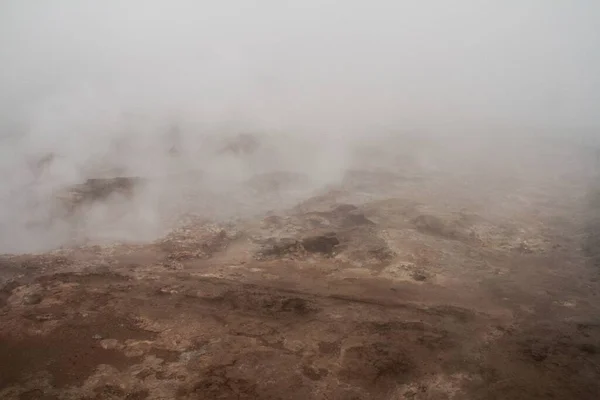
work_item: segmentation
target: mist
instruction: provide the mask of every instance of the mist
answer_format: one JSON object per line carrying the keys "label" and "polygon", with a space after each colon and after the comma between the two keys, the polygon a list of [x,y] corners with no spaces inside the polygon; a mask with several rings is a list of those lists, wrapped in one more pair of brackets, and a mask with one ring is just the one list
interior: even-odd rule
{"label": "mist", "polygon": [[[512,1],[304,1],[300,2],[186,1],[69,1],[41,2],[8,0],[0,3],[0,252],[42,251],[66,244],[74,233],[68,223],[52,217],[55,193],[91,178],[117,176],[151,177],[159,182],[146,188],[131,204],[118,199],[88,210],[80,234],[111,240],[152,240],[165,233],[167,218],[182,211],[198,211],[216,218],[231,218],[291,205],[340,180],[354,164],[357,149],[377,141],[409,136],[453,143],[448,153],[464,158],[473,142],[486,143],[497,140],[556,138],[562,140],[592,142],[600,125],[600,31],[600,3],[590,0],[551,2],[539,0]],[[255,175],[280,171],[302,173],[308,182],[278,198],[262,197],[239,186]],[[257,135],[262,143],[258,151],[247,157],[221,156],[219,150],[239,134]],[[440,159],[424,154],[415,156],[424,168],[440,168]],[[54,158],[39,172],[34,165],[51,153]],[[202,180],[188,177],[189,172],[202,174]],[[509,161],[508,152],[495,158]]]}

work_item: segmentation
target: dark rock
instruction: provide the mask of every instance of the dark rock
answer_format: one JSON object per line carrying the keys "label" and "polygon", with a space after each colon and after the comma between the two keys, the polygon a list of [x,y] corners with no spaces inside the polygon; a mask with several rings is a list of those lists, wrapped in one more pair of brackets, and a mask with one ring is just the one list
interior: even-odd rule
{"label": "dark rock", "polygon": [[143,184],[147,180],[137,177],[117,177],[113,178],[94,178],[88,179],[85,183],[72,186],[65,192],[59,195],[59,199],[68,212],[72,212],[82,205],[104,200],[113,195],[118,194],[128,198],[133,196],[136,189]]}
{"label": "dark rock", "polygon": [[284,300],[281,305],[281,311],[290,312],[297,314],[303,315],[308,313],[311,311],[311,307],[309,303],[305,300],[300,298],[290,298]]}
{"label": "dark rock", "polygon": [[578,346],[578,348],[582,351],[588,354],[596,354],[600,352],[600,351],[599,347],[593,344],[587,343],[585,343]]}
{"label": "dark rock", "polygon": [[544,361],[549,355],[549,346],[536,342],[531,344],[528,348],[526,348],[524,352],[529,356],[535,361],[540,362]]}
{"label": "dark rock", "polygon": [[412,278],[417,281],[425,281],[427,278],[427,276],[422,273],[418,272],[414,272],[412,275]]}
{"label": "dark rock", "polygon": [[92,199],[99,199],[107,197],[113,193],[119,193],[130,194],[136,186],[140,184],[143,180],[137,177],[118,177],[114,178],[106,179],[99,178],[89,179],[82,185],[78,187]]}
{"label": "dark rock", "polygon": [[315,236],[304,238],[302,241],[302,245],[307,252],[314,253],[331,254],[334,247],[340,244],[340,242],[335,234],[327,234],[323,235]]}

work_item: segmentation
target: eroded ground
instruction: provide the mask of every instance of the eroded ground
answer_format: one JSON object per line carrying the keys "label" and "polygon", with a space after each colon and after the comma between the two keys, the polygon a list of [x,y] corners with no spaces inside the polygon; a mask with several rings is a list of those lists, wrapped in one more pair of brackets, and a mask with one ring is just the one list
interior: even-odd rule
{"label": "eroded ground", "polygon": [[[488,160],[483,168],[466,163],[459,168],[419,167],[403,156],[365,152],[357,158],[389,161],[386,169],[371,162],[358,163],[337,182],[296,203],[254,216],[218,221],[206,215],[190,215],[168,234],[153,243],[74,246],[43,254],[7,255],[0,258],[0,398],[5,399],[593,399],[600,398],[599,228],[600,206],[593,179],[577,168],[588,168],[579,152],[552,147],[543,157]],[[303,185],[302,175],[281,173],[259,175],[248,182],[249,190],[270,197],[283,196],[288,186]]]}

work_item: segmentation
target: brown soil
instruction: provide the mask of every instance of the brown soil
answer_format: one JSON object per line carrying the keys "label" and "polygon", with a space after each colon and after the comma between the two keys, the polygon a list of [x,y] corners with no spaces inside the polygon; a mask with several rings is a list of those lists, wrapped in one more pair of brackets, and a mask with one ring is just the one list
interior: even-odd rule
{"label": "brown soil", "polygon": [[467,175],[476,189],[459,186],[466,177],[437,179],[440,173],[407,175],[364,169],[351,172],[336,186],[292,208],[228,224],[198,218],[154,243],[68,248],[41,255],[7,255],[0,257],[0,399],[431,399],[600,399],[599,227],[600,203],[590,188],[593,182],[544,181],[530,177],[518,189],[499,179],[483,184],[490,171]]}

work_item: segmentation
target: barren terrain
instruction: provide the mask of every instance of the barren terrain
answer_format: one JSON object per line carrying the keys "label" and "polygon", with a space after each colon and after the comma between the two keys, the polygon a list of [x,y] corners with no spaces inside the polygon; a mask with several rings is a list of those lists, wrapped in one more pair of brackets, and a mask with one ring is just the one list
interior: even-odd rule
{"label": "barren terrain", "polygon": [[[472,149],[464,157],[460,145],[419,147],[418,153],[400,142],[378,147],[361,146],[340,178],[316,189],[301,171],[263,171],[246,180],[234,194],[202,191],[203,174],[186,174],[183,201],[200,204],[195,212],[176,213],[180,206],[170,208],[173,224],[158,240],[135,242],[84,240],[76,233],[87,222],[86,204],[102,202],[126,204],[139,186],[151,186],[156,178],[92,179],[57,196],[58,217],[73,228],[73,243],[45,253],[3,255],[0,259],[0,399],[408,399],[413,400],[512,399],[600,399],[600,200],[594,155],[584,148],[554,143],[505,143]],[[215,153],[243,159],[259,145],[247,141]],[[218,215],[219,203],[240,211],[235,215]]]}

